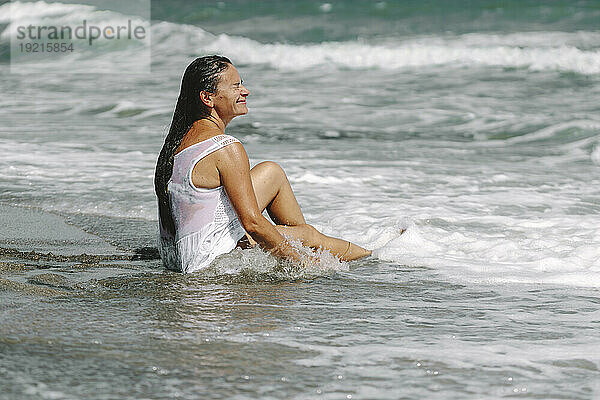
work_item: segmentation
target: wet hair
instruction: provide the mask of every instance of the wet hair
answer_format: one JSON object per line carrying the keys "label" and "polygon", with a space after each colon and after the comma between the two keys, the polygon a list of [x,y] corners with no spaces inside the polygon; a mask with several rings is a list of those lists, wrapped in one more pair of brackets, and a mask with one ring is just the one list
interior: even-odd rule
{"label": "wet hair", "polygon": [[159,214],[160,223],[165,230],[174,236],[175,228],[167,191],[167,184],[172,175],[175,152],[180,145],[184,136],[192,127],[195,121],[210,118],[211,109],[200,100],[200,91],[215,93],[222,73],[232,63],[227,57],[215,55],[196,58],[186,69],[182,79],[180,92],[174,112],[171,125],[158,159],[155,171],[155,192],[158,198]]}

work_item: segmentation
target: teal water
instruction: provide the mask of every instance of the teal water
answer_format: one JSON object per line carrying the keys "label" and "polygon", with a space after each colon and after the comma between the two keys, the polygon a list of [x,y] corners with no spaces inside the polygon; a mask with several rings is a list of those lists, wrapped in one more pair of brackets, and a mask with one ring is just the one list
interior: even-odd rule
{"label": "teal water", "polygon": [[558,1],[546,2],[537,0],[481,1],[476,0],[460,1],[451,0],[367,1],[363,0],[331,1],[300,0],[291,2],[282,0],[260,1],[201,1],[192,3],[184,0],[169,1],[153,1],[152,6],[152,15],[154,19],[199,26],[213,33],[239,34],[262,42],[317,43],[324,41],[344,41],[362,38],[391,37],[448,33],[460,34],[479,32],[522,32],[546,30],[567,32],[586,31],[597,31],[600,6],[596,1]]}
{"label": "teal water", "polygon": [[[40,60],[46,72],[13,75],[9,68],[10,16],[6,2],[0,5],[0,171],[0,203],[52,213],[119,249],[113,256],[63,258],[43,255],[47,248],[32,242],[21,246],[34,254],[0,251],[0,399],[214,398],[439,399],[492,398],[594,399],[599,396],[600,180],[600,47],[600,7],[596,1],[402,1],[268,1],[183,2],[152,1],[151,74],[68,74],[82,62],[101,64],[114,57],[135,63],[144,50],[121,43],[90,50],[84,59]],[[196,55],[221,53],[233,59],[250,91],[249,114],[232,122],[228,132],[243,141],[253,164],[266,159],[278,161],[286,170],[308,221],[328,234],[342,236],[375,250],[375,257],[349,264],[327,261],[308,270],[289,269],[259,251],[237,251],[223,257],[207,270],[187,277],[165,271],[155,257],[156,209],[152,183],[154,164],[168,126],[184,68]],[[103,19],[101,13],[74,2],[55,13],[49,3],[16,3],[17,11],[47,22]]]}

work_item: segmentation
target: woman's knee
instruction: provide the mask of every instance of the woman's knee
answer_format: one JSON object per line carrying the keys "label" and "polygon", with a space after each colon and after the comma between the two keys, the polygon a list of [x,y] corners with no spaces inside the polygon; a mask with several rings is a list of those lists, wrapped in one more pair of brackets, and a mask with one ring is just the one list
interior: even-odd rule
{"label": "woman's knee", "polygon": [[262,175],[267,179],[276,181],[287,180],[287,176],[282,168],[278,163],[271,161],[265,161],[256,165],[253,169],[255,169]]}

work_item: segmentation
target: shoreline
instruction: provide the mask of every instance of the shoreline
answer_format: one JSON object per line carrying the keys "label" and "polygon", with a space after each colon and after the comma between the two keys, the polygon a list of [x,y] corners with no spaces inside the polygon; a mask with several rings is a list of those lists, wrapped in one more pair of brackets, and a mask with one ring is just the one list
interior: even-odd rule
{"label": "shoreline", "polygon": [[103,239],[66,222],[66,219],[55,214],[37,209],[0,204],[0,248],[6,249],[1,254],[12,250],[25,253],[31,252],[38,253],[51,253],[58,256],[73,256],[82,254],[105,255],[127,254],[120,250]]}
{"label": "shoreline", "polygon": [[[122,250],[98,236],[87,232],[68,222],[68,218],[38,209],[0,204],[0,292],[4,291],[43,296],[64,294],[77,289],[82,279],[86,280],[98,276],[112,276],[138,269],[139,265],[131,265],[137,261],[152,260],[156,258],[156,249],[145,247],[129,251]],[[72,273],[89,271],[90,269],[99,271],[90,275],[76,276]]]}

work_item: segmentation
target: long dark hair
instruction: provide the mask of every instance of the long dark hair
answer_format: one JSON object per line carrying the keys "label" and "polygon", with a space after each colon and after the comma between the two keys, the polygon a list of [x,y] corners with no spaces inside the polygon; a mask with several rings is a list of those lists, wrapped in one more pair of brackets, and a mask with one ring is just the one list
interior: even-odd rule
{"label": "long dark hair", "polygon": [[167,191],[167,185],[173,170],[174,155],[184,136],[192,127],[197,120],[208,118],[212,110],[200,100],[200,91],[216,92],[221,73],[232,63],[227,57],[215,55],[196,58],[186,69],[182,79],[180,92],[174,112],[171,125],[158,159],[155,171],[155,192],[158,198],[159,212],[159,218],[163,228],[172,235],[176,233]]}

